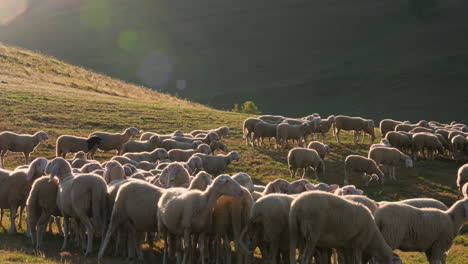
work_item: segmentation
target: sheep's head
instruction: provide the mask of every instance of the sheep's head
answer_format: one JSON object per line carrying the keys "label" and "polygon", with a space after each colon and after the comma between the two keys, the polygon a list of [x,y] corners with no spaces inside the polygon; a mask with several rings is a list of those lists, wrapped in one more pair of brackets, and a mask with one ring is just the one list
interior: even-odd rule
{"label": "sheep's head", "polygon": [[265,194],[274,192],[275,193],[286,193],[288,192],[288,188],[290,184],[289,182],[283,179],[276,179],[275,181],[269,182],[265,188]]}
{"label": "sheep's head", "polygon": [[428,128],[429,127],[429,123],[425,120],[421,120],[416,124],[419,126],[425,127]]}
{"label": "sheep's head", "polygon": [[335,184],[329,185],[325,183],[321,183],[315,184],[307,183],[305,186],[306,190],[309,191],[318,191],[331,192],[335,192],[339,187],[340,186]]}
{"label": "sheep's head", "polygon": [[354,185],[347,185],[342,187],[335,192],[335,194],[340,196],[349,195],[360,195],[364,194],[364,191],[356,188]]}
{"label": "sheep's head", "polygon": [[48,138],[48,134],[43,131],[39,131],[34,134],[34,137],[40,142],[45,142],[47,141],[49,137]]}
{"label": "sheep's head", "polygon": [[202,159],[198,156],[192,156],[187,162],[188,170],[190,174],[191,175],[192,175],[203,169],[203,163]]}
{"label": "sheep's head", "polygon": [[161,142],[162,144],[160,137],[158,135],[154,135],[150,137],[149,142],[152,146],[157,147],[161,146]]}
{"label": "sheep's head", "polygon": [[50,180],[48,181],[52,182],[54,177],[57,176],[62,176],[66,174],[70,174],[72,173],[72,169],[70,164],[64,159],[60,157],[58,157],[49,162],[46,167],[45,172],[50,175]]}
{"label": "sheep's head", "polygon": [[307,180],[303,179],[299,180],[297,180],[289,184],[288,188],[287,189],[287,194],[298,194],[303,192],[306,191],[305,185],[309,184],[311,183]]}
{"label": "sheep's head", "polygon": [[211,184],[213,180],[213,179],[212,175],[204,171],[201,171],[194,177],[202,179],[207,186]]}
{"label": "sheep's head", "polygon": [[37,158],[29,165],[27,173],[27,179],[28,181],[32,181],[41,176],[45,175],[45,171],[48,164],[48,163],[47,159],[40,157],[42,158]]}
{"label": "sheep's head", "polygon": [[246,188],[247,188],[248,191],[252,193],[254,190],[254,185],[251,178],[248,174],[243,172],[239,172],[232,176],[232,178],[242,186]]}
{"label": "sheep's head", "polygon": [[[206,154],[210,154],[212,151],[211,147],[206,144],[201,144],[197,147],[197,151],[200,153]],[[213,145],[213,142],[212,143]]]}
{"label": "sheep's head", "polygon": [[209,141],[207,142],[217,141],[221,140],[220,139],[217,133],[215,132],[209,132],[206,136],[205,138]]}
{"label": "sheep's head", "polygon": [[125,170],[124,169],[121,165],[121,164],[115,161],[110,161],[106,164],[104,174],[104,179],[108,185],[112,180],[120,179],[124,179],[126,176]]}
{"label": "sheep's head", "polygon": [[162,160],[167,159],[169,158],[167,150],[163,148],[157,148],[152,152],[152,156],[156,159],[154,160]]}
{"label": "sheep's head", "polygon": [[80,151],[76,153],[75,154],[73,159],[84,159],[86,158],[86,154],[82,151]]}
{"label": "sheep's head", "polygon": [[230,131],[229,127],[225,126],[218,128],[219,134],[220,135],[223,137],[227,137],[229,135]]}
{"label": "sheep's head", "polygon": [[130,127],[125,130],[125,134],[130,135],[130,137],[134,137],[138,135],[140,132],[137,128],[133,127]]}
{"label": "sheep's head", "polygon": [[95,146],[99,145],[102,141],[103,140],[99,137],[97,136],[91,136],[91,137],[87,139],[88,150],[90,150],[94,148]]}
{"label": "sheep's head", "polygon": [[184,132],[180,130],[175,130],[177,131],[174,131],[172,135],[175,137],[184,137]]}
{"label": "sheep's head", "polygon": [[130,164],[125,164],[123,167],[125,174],[127,177],[133,174],[137,169],[134,165]]}
{"label": "sheep's head", "polygon": [[228,175],[224,174],[225,175],[221,175],[214,179],[210,187],[217,191],[220,195],[224,195],[236,197],[240,198],[243,194],[243,190],[240,184],[233,179]]}
{"label": "sheep's head", "polygon": [[238,152],[236,151],[231,151],[233,152],[229,152],[228,157],[229,155],[229,159],[231,162],[235,160],[235,161],[239,161],[240,156]]}

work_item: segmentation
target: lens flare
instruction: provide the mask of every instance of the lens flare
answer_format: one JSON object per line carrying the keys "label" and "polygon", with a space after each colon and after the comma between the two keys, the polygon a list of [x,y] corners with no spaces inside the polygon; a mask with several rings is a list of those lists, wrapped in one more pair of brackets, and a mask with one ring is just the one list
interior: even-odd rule
{"label": "lens flare", "polygon": [[98,30],[102,30],[109,26],[111,22],[111,18],[112,12],[111,7],[106,1],[102,0],[88,0],[81,6],[80,11],[80,20],[83,25],[91,29]]}
{"label": "lens flare", "polygon": [[137,45],[140,39],[139,35],[137,32],[129,30],[125,30],[120,33],[118,39],[118,44],[121,50],[130,51],[136,48]]}
{"label": "lens flare", "polygon": [[28,6],[28,1],[26,0],[0,0],[0,25],[4,25],[7,24],[26,11]]}
{"label": "lens flare", "polygon": [[143,62],[137,71],[137,75],[142,83],[151,88],[166,89],[173,75],[174,70],[174,66],[171,57],[162,51],[157,51],[150,53]]}

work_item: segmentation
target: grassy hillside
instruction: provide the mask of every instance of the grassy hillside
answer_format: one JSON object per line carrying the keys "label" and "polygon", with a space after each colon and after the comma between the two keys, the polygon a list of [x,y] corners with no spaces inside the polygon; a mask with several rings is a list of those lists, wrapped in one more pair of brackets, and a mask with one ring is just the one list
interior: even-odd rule
{"label": "grassy hillside", "polygon": [[[468,25],[465,11],[468,6],[464,0],[439,0],[436,8],[429,10],[424,18],[418,18],[408,10],[408,0],[331,0],[222,0],[177,1],[169,0],[85,0],[79,1],[27,0],[29,8],[0,27],[0,41],[40,51],[59,58],[118,78],[174,93],[218,108],[231,109],[232,105],[250,99],[258,103],[261,110],[299,116],[309,112],[346,112],[353,115],[364,115],[378,119],[387,117],[390,111],[394,118],[415,120],[431,118],[446,121],[458,120],[465,121],[468,78],[466,67],[468,60]],[[176,90],[176,80],[187,80],[187,89]]]}
{"label": "grassy hillside", "polygon": [[[207,129],[227,124],[234,132],[226,141],[230,149],[240,151],[241,160],[229,166],[229,173],[244,171],[253,176],[256,183],[264,183],[280,177],[291,180],[286,165],[286,152],[267,148],[254,149],[244,145],[241,136],[241,123],[247,116],[240,114],[220,111],[179,99],[138,86],[120,81],[73,66],[64,63],[56,59],[13,47],[0,46],[0,131],[7,130],[25,133],[32,133],[38,130],[44,130],[51,136],[50,141],[38,147],[32,157],[44,156],[50,158],[54,157],[55,140],[61,134],[71,134],[85,136],[96,130],[114,131],[118,132],[129,126],[135,126],[146,131],[152,131],[164,133],[180,129],[187,131],[200,128]],[[460,165],[449,159],[439,159],[435,161],[418,161],[413,170],[397,169],[398,183],[388,182],[382,187],[373,183],[367,188],[363,188],[368,196],[378,200],[395,200],[416,197],[433,197],[451,205],[456,199],[455,180],[456,171]],[[58,252],[61,242],[60,238],[46,238],[44,255],[36,256],[31,249],[29,240],[21,234],[10,236],[0,232],[0,263],[95,263],[95,258],[83,259],[77,247],[65,252]],[[350,134],[343,133],[345,145],[338,145],[333,141],[329,142],[332,152],[326,161],[327,174],[324,182],[342,184],[343,161],[347,154],[366,154],[367,145],[352,146]],[[468,258],[468,235],[465,229],[457,239],[449,255],[448,263],[461,263]],[[402,253],[405,263],[425,263],[424,254]],[[7,157],[6,164],[9,169],[23,163],[22,156],[10,153]],[[110,158],[110,153],[99,153],[98,159],[102,161]],[[159,261],[159,255],[154,256],[147,252],[147,261]],[[360,177],[356,175],[351,178],[351,182],[361,185],[359,181]],[[9,227],[8,219],[4,218],[3,225]],[[120,263],[107,258],[106,263]]]}

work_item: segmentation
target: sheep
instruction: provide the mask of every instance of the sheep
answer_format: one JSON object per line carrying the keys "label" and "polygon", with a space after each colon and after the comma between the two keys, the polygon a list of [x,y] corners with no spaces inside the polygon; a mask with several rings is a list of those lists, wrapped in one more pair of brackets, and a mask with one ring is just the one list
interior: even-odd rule
{"label": "sheep", "polygon": [[175,161],[179,161],[184,162],[190,159],[194,154],[198,153],[211,154],[212,150],[207,144],[200,144],[195,150],[191,149],[172,149],[168,151],[168,156],[170,160]]}
{"label": "sheep", "polygon": [[444,211],[448,210],[448,207],[443,203],[435,199],[429,198],[415,198],[411,199],[408,199],[395,202],[389,202],[385,201],[379,202],[379,206],[382,206],[388,203],[401,203],[409,205],[418,208],[431,208],[438,209]]}
{"label": "sheep", "polygon": [[122,154],[130,152],[150,152],[157,148],[161,146],[161,140],[158,135],[154,135],[147,141],[142,141],[144,142],[130,140],[125,143],[122,148],[121,152]]}
{"label": "sheep", "polygon": [[364,191],[356,188],[355,185],[348,185],[337,188],[334,192],[334,194],[339,196],[354,195],[363,195],[364,193]]}
{"label": "sheep", "polygon": [[399,132],[394,131],[390,131],[386,133],[385,139],[389,142],[391,146],[408,153],[412,148],[412,142],[410,137],[406,134]]}
{"label": "sheep", "polygon": [[192,180],[190,184],[188,189],[191,190],[196,190],[205,191],[208,185],[209,186],[212,182],[213,178],[212,175],[209,174],[204,171],[201,171],[197,173],[197,174]]}
{"label": "sheep", "polygon": [[375,215],[375,221],[381,233],[385,240],[392,249],[400,249],[406,251],[410,251],[425,252],[429,263],[445,263],[445,259],[455,237],[468,219],[468,199],[458,201],[446,211],[430,208],[418,208],[401,203],[389,203],[382,206],[378,209]]}
{"label": "sheep", "polygon": [[232,178],[242,186],[246,188],[250,193],[254,191],[254,185],[251,178],[248,174],[243,172],[240,172],[233,175],[232,174]]}
{"label": "sheep", "polygon": [[315,184],[308,183],[305,185],[305,189],[308,191],[322,191],[326,192],[335,193],[335,191],[339,189],[339,185],[334,184],[330,185],[325,183],[321,183]]}
{"label": "sheep", "polygon": [[296,250],[298,243],[304,243],[300,250],[300,257],[301,263],[308,263],[314,254],[317,247],[322,248],[335,248],[353,252],[352,258],[345,263],[366,263],[369,257],[376,257],[390,264],[393,256],[392,250],[387,244],[381,235],[370,211],[362,205],[325,192],[315,191],[300,194],[292,203],[289,214],[290,258],[290,263],[296,263]]}
{"label": "sheep", "polygon": [[302,179],[301,179],[291,182],[287,188],[287,194],[298,194],[307,191],[306,186],[311,184],[308,180]]}
{"label": "sheep", "polygon": [[394,131],[400,131],[409,132],[413,129],[418,127],[422,127],[429,128],[429,123],[423,119],[416,124],[406,123],[400,124],[395,127]]}
{"label": "sheep", "polygon": [[[350,155],[345,158],[344,173],[344,184],[349,184],[348,175],[352,173],[352,172],[356,172],[363,173],[363,178],[366,182],[366,186],[373,179],[377,179],[379,183],[383,183],[384,179],[384,174],[375,161],[369,158],[364,157],[359,155]],[[365,179],[368,178],[368,180]]]}
{"label": "sheep", "polygon": [[312,149],[316,150],[322,160],[324,160],[327,154],[330,153],[330,149],[329,146],[323,143],[316,141],[311,141],[307,147],[308,149]]}
{"label": "sheep", "polygon": [[126,165],[130,165],[134,167],[135,167],[135,171],[137,166],[139,162],[134,161],[127,157],[121,156],[115,156],[113,157],[112,157],[111,161],[116,161],[120,163],[120,164],[124,166]]}
{"label": "sheep", "polygon": [[184,167],[184,166],[179,163],[172,163],[167,166],[167,167],[163,169],[159,178],[160,183],[166,188],[177,187],[181,187],[188,188],[190,184],[190,177],[189,173]]}
{"label": "sheep", "polygon": [[345,195],[341,197],[347,200],[353,201],[355,202],[363,205],[369,209],[372,215],[375,215],[376,211],[378,210],[379,204],[373,200],[363,195],[359,194],[359,195],[352,194],[350,195]]}
{"label": "sheep", "polygon": [[[166,159],[168,158],[168,152],[163,148],[158,148],[150,152],[130,153],[126,153],[122,156],[136,162],[148,161],[149,162],[155,162],[159,160]],[[113,160],[117,160],[115,158],[114,156]]]}
{"label": "sheep", "polygon": [[[288,258],[289,240],[289,216],[290,206],[294,198],[291,196],[283,194],[271,194],[258,200],[252,205],[250,216],[247,223],[242,231],[240,239],[240,246],[250,254],[258,246],[264,245],[265,250],[262,250],[263,258],[267,259],[268,263],[272,263],[276,264],[280,256],[286,263]],[[248,240],[250,242],[245,245],[245,236]]]}
{"label": "sheep", "polygon": [[460,135],[455,135],[451,140],[451,148],[453,152],[454,159],[457,160],[463,160],[463,159],[465,155],[465,150],[468,146],[468,141],[464,136]]}
{"label": "sheep", "polygon": [[453,130],[452,132],[451,130],[448,136],[448,140],[451,141],[452,141],[452,139],[456,136],[460,135],[466,137],[468,136],[468,133],[463,132],[461,131]]}
{"label": "sheep", "polygon": [[175,136],[170,138],[179,142],[188,143],[192,143],[197,141],[201,141],[202,143],[209,144],[213,141],[220,141],[220,139],[217,133],[213,132],[210,132],[203,137],[196,137],[192,138],[180,136]]}
{"label": "sheep", "polygon": [[304,178],[308,169],[311,168],[314,170],[315,179],[318,179],[318,173],[325,174],[325,164],[316,150],[312,149],[300,148],[294,148],[289,151],[287,159],[288,161],[288,167],[292,178],[296,178],[295,177],[297,170],[301,168],[305,170],[303,173],[302,178]]}
{"label": "sheep", "polygon": [[[107,212],[106,207],[107,199],[107,185],[103,178],[94,174],[83,174],[76,176],[71,173],[71,166],[63,158],[59,157],[52,160],[46,167],[46,173],[50,173],[50,182],[57,176],[59,184],[57,196],[57,205],[60,210],[61,214],[64,218],[64,241],[62,247],[63,251],[67,246],[69,229],[68,224],[70,217],[76,218],[85,226],[88,237],[85,256],[89,256],[92,252],[92,248],[94,232],[97,231],[103,234],[106,229],[106,224]],[[90,220],[89,215],[92,212],[93,221]]]}
{"label": "sheep", "polygon": [[262,122],[262,120],[261,119],[253,118],[249,118],[243,121],[243,139],[245,139],[245,143],[248,145],[251,143],[252,139],[252,133],[254,132],[254,128],[257,123]]}
{"label": "sheep", "polygon": [[192,175],[204,169],[203,165],[203,161],[202,158],[194,156],[192,156],[188,161],[184,163],[184,162],[182,163],[187,169],[190,175]]}
{"label": "sheep", "polygon": [[277,123],[281,122],[286,119],[286,117],[279,115],[262,115],[257,118],[263,121],[272,122],[277,122]]}
{"label": "sheep", "polygon": [[72,152],[79,152],[81,151],[85,153],[90,153],[96,150],[98,146],[102,139],[96,136],[92,136],[88,138],[72,136],[73,135],[63,135],[57,138],[56,145],[56,157],[60,157],[65,158],[67,153]]}
{"label": "sheep", "polygon": [[378,147],[391,147],[391,146],[388,140],[384,138],[383,138],[379,143],[373,144],[368,148],[371,149]]}
{"label": "sheep", "polygon": [[262,185],[258,185],[254,184],[254,191],[259,192],[263,192],[265,190],[266,186]]}
{"label": "sheep", "polygon": [[419,151],[421,151],[424,158],[426,158],[425,149],[428,154],[428,156],[432,161],[434,158],[434,151],[438,151],[439,153],[443,153],[444,151],[442,144],[435,135],[429,133],[422,132],[413,134],[412,139],[412,148],[413,156],[414,160],[417,160],[418,155]]}
{"label": "sheep", "polygon": [[459,199],[462,194],[462,188],[468,181],[468,163],[466,163],[458,169],[457,174],[457,178],[456,182],[458,191],[458,197]]}
{"label": "sheep", "polygon": [[4,162],[5,156],[8,151],[13,152],[23,152],[25,159],[25,164],[29,164],[30,153],[34,152],[39,143],[44,142],[48,140],[48,136],[45,132],[41,131],[37,132],[33,135],[23,134],[17,134],[13,132],[5,131],[0,133],[0,162],[1,168],[4,168]]}
{"label": "sheep", "polygon": [[350,130],[354,131],[354,144],[357,144],[359,136],[360,131],[367,130],[371,135],[371,144],[375,140],[375,136],[371,130],[373,131],[375,126],[373,120],[365,119],[358,117],[352,117],[340,115],[335,117],[334,130],[334,134],[338,143],[341,143],[339,138],[339,134],[341,130],[351,131]]}
{"label": "sheep", "polygon": [[312,131],[315,133],[320,133],[322,136],[322,141],[325,142],[326,140],[326,135],[335,122],[335,118],[336,119],[334,115],[330,115],[327,119],[321,119],[320,122],[319,126],[315,129]]}
{"label": "sheep", "polygon": [[154,232],[158,231],[157,214],[158,207],[156,205],[165,190],[143,181],[131,181],[120,186],[116,197],[107,231],[98,253],[98,260],[102,259],[108,244],[115,230],[120,227],[124,227],[129,233],[129,240],[130,244],[128,248],[129,253],[128,257],[133,258],[135,247],[139,259],[142,260],[143,256],[141,246],[137,241],[137,232]]}
{"label": "sheep", "polygon": [[86,164],[80,169],[82,173],[91,173],[97,170],[100,170],[104,168],[97,162],[92,162],[87,164]]}
{"label": "sheep", "polygon": [[[98,148],[103,151],[116,150],[118,156],[122,154],[122,149],[123,145],[133,137],[137,136],[141,132],[137,128],[133,127],[129,127],[121,134],[117,133],[111,134],[113,133],[101,132],[94,132],[89,135],[89,137],[97,136],[97,137],[101,138],[101,142],[98,144]],[[90,151],[90,157],[93,158],[96,151],[96,149]]]}
{"label": "sheep", "polygon": [[146,171],[150,171],[156,169],[157,165],[156,163],[152,163],[147,161],[141,161],[143,162],[139,162],[136,166],[136,168],[142,170]]}
{"label": "sheep", "polygon": [[[452,147],[451,145],[442,135],[438,133],[434,133],[434,134],[438,139],[446,151],[450,152],[452,151]],[[442,154],[444,153],[439,153]]]}
{"label": "sheep", "polygon": [[288,193],[288,189],[290,185],[291,184],[287,181],[283,179],[276,179],[276,180],[269,182],[266,186],[262,192],[262,194],[263,196],[268,194],[275,193]]}
{"label": "sheep", "polygon": [[[44,158],[36,158],[28,167],[27,169],[17,169],[11,172],[8,176],[3,179],[0,185],[0,209],[10,209],[10,220],[11,224],[7,234],[12,234],[16,233],[16,228],[15,219],[17,215],[17,209],[24,206],[26,203],[30,189],[34,181],[41,176],[43,176],[48,161]],[[20,213],[20,221],[21,217],[22,210]]]}
{"label": "sheep", "polygon": [[396,126],[403,123],[404,122],[394,120],[392,119],[382,119],[379,125],[379,129],[380,127],[382,137],[386,137],[387,133],[391,131],[394,131]]}
{"label": "sheep", "polygon": [[277,130],[278,124],[272,124],[263,121],[256,124],[253,131],[253,136],[252,138],[253,146],[263,145],[263,142],[264,138],[268,138],[269,142],[271,138],[275,138],[276,140]]}
{"label": "sheep", "polygon": [[281,123],[277,126],[276,139],[276,144],[280,146],[284,149],[288,144],[288,140],[290,139],[295,140],[297,141],[299,146],[303,146],[303,143],[306,144],[305,139],[306,135],[310,132],[309,130],[308,123],[303,123],[299,125],[293,125],[286,123]]}
{"label": "sheep", "polygon": [[[158,225],[161,233],[164,239],[164,244],[167,245],[167,232],[176,236],[183,237],[185,247],[184,252],[183,263],[187,263],[190,250],[190,236],[198,233],[200,241],[200,255],[203,264],[205,264],[205,245],[206,233],[209,229],[210,219],[214,208],[219,197],[226,195],[240,198],[244,194],[242,187],[228,175],[221,175],[214,179],[211,185],[203,192],[196,190],[192,190],[180,193],[176,188],[174,191],[170,190],[165,191],[158,203]],[[166,263],[166,257],[167,247],[164,247],[163,263]]]}
{"label": "sheep", "polygon": [[218,141],[212,141],[209,146],[211,150],[211,153],[214,154],[216,150],[220,150],[224,152],[224,153],[228,153],[229,151],[227,145],[222,142]]}
{"label": "sheep", "polygon": [[194,137],[195,137],[199,134],[206,133],[204,134],[208,134],[210,132],[214,132],[218,135],[220,139],[223,138],[227,137],[229,135],[230,131],[229,127],[225,126],[223,126],[218,128],[210,130],[195,130],[190,132],[189,134]]}
{"label": "sheep", "polygon": [[434,133],[434,129],[430,128],[422,127],[416,127],[414,128],[408,132],[411,133],[418,133],[423,132],[430,133]]}
{"label": "sheep", "polygon": [[[50,181],[48,176],[43,176],[34,181],[26,203],[27,217],[27,223],[29,228],[33,247],[38,250],[41,248],[43,233],[51,216],[61,216],[59,209],[58,209],[56,201],[58,189],[58,181]],[[63,233],[60,228],[58,232]],[[59,229],[60,225],[58,225]]]}
{"label": "sheep", "polygon": [[202,159],[203,165],[203,169],[207,172],[214,175],[217,175],[224,172],[229,164],[233,161],[238,161],[240,157],[238,152],[236,151],[232,151],[225,155],[221,155],[219,154],[214,156],[200,153],[194,154],[194,156],[199,157]]}
{"label": "sheep", "polygon": [[380,164],[389,166],[390,171],[389,172],[389,177],[396,181],[395,167],[397,166],[400,161],[405,161],[405,168],[413,168],[413,162],[411,158],[407,155],[395,148],[389,147],[377,147],[369,151],[368,158],[373,159],[379,166]]}

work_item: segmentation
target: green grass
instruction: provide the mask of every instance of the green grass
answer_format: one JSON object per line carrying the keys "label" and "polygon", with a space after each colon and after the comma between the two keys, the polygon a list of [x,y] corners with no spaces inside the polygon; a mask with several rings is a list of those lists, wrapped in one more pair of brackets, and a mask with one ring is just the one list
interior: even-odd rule
{"label": "green grass", "polygon": [[[278,151],[271,147],[259,148],[248,147],[243,142],[241,134],[241,123],[248,115],[216,110],[120,81],[60,62],[55,59],[12,47],[0,47],[0,131],[8,130],[24,133],[32,133],[38,130],[45,130],[50,136],[50,141],[38,147],[32,156],[54,157],[55,140],[59,135],[66,134],[85,136],[96,130],[113,131],[118,132],[129,126],[135,126],[146,131],[165,133],[180,129],[184,131],[212,128],[227,124],[232,130],[232,135],[226,139],[229,149],[240,151],[241,159],[229,166],[228,173],[243,171],[253,176],[255,183],[264,183],[280,177],[291,180],[286,164],[287,151]],[[442,158],[434,161],[419,161],[415,163],[415,168],[410,170],[399,168],[397,172],[398,183],[387,181],[383,187],[372,182],[368,188],[362,187],[358,175],[351,176],[351,181],[364,190],[369,197],[378,200],[395,200],[416,197],[432,197],[451,205],[456,199],[455,179],[457,170],[460,165],[452,160]],[[10,236],[0,232],[0,263],[93,263],[97,261],[93,258],[86,259],[82,257],[78,248],[72,248],[66,252],[59,252],[61,238],[45,237],[45,254],[37,256],[32,250],[28,239],[22,234]],[[337,145],[329,134],[328,141],[332,151],[326,160],[326,177],[323,182],[342,184],[344,158],[350,154],[366,154],[368,144],[351,145],[351,133],[343,133],[344,145]],[[448,258],[448,263],[463,263],[468,257],[467,243],[468,235],[466,227],[457,238]],[[426,262],[422,253],[402,253],[404,262],[409,264]],[[19,154],[9,153],[6,160],[7,168],[11,169],[23,163],[23,157]],[[146,259],[153,262],[159,260],[160,254],[154,255],[146,250]],[[98,153],[98,159],[102,161],[111,158],[111,153]],[[71,83],[85,83],[94,89],[85,89]],[[121,263],[115,258],[108,258],[104,262]],[[6,216],[3,221],[4,227],[10,227]]]}

